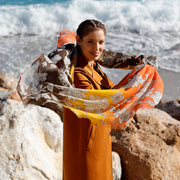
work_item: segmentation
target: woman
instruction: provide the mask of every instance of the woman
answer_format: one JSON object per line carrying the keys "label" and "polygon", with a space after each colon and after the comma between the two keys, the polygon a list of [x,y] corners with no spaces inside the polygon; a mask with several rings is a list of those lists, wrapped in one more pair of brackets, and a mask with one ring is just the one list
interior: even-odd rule
{"label": "woman", "polygon": [[[26,103],[32,103],[50,108],[55,111],[63,106],[70,108],[64,110],[64,117],[63,121],[64,133],[63,156],[63,180],[112,180],[112,173],[111,140],[110,134],[111,126],[117,128],[123,128],[127,126],[130,119],[139,108],[152,108],[159,102],[162,97],[163,91],[163,83],[156,69],[145,61],[140,64],[134,66],[133,71],[123,78],[116,87],[116,90],[101,90],[104,89],[112,89],[116,85],[110,81],[100,68],[97,61],[100,57],[104,48],[106,31],[104,26],[101,22],[94,20],[86,20],[78,26],[76,39],[78,48],[74,48],[74,44],[67,44],[52,52],[48,57],[44,55],[40,55],[33,63],[21,76],[18,85],[18,91],[22,98],[22,101]],[[76,64],[74,71],[74,89],[69,82],[69,73],[67,73],[67,66],[72,64],[69,57],[75,57],[72,51],[77,49]],[[100,103],[102,99],[104,103],[101,107],[97,108],[93,106]],[[75,88],[89,89],[93,90],[79,90]],[[73,58],[71,71],[75,62]],[[123,55],[122,57],[122,63],[124,68]],[[130,65],[125,63],[127,68]],[[91,123],[96,121],[96,124]],[[134,62],[134,57],[132,60]]]}
{"label": "woman", "polygon": [[[78,119],[76,115],[68,109],[64,109],[64,116],[63,120],[64,124],[63,165],[63,179],[66,180],[112,180],[112,170],[111,139],[110,135],[111,127],[102,125],[95,125],[91,123],[89,119]],[[100,57],[104,49],[105,43],[105,39],[106,31],[104,25],[100,22],[96,20],[86,20],[80,24],[77,30],[77,37],[76,37],[78,53],[77,54],[77,63],[74,72],[74,84],[76,88],[87,89],[112,89],[115,85],[102,71],[98,65],[97,61]]]}

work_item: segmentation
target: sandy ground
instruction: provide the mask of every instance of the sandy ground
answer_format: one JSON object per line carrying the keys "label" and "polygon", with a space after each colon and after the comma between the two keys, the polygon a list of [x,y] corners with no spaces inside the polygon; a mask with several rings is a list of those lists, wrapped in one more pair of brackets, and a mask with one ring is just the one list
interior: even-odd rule
{"label": "sandy ground", "polygon": [[180,73],[176,73],[171,71],[168,71],[160,69],[158,71],[164,83],[164,92],[163,99],[167,100],[171,100],[180,99]]}

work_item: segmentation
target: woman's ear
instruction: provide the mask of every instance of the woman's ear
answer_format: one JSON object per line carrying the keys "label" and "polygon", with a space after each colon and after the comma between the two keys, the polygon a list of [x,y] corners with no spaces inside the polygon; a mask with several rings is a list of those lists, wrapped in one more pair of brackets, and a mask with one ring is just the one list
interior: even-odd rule
{"label": "woman's ear", "polygon": [[81,42],[81,41],[80,37],[77,35],[76,37],[76,41],[79,46]]}

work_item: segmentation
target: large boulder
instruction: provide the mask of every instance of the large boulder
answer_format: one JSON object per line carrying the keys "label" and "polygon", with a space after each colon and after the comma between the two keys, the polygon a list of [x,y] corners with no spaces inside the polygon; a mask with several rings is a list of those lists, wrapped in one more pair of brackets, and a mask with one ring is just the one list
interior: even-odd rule
{"label": "large boulder", "polygon": [[4,107],[1,106],[0,127],[0,179],[6,180],[10,180],[14,179],[18,180],[22,179],[29,180],[45,180],[49,179],[54,180],[62,180],[62,156],[63,134],[63,125],[58,115],[52,111],[48,109],[33,105],[29,105],[25,107],[20,102],[12,100],[8,100],[7,102],[4,102]]}
{"label": "large boulder", "polygon": [[123,176],[123,180],[157,180],[161,179],[166,180],[180,180],[180,122],[170,117],[167,113],[160,110],[153,108],[155,109],[139,109],[134,118],[129,125],[125,130],[112,130],[113,150],[119,154],[121,158]]}

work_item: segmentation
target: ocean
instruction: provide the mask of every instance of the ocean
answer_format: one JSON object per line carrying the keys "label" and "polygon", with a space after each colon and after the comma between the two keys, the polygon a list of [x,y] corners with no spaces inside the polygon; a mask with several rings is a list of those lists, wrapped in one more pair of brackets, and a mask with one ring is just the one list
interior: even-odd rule
{"label": "ocean", "polygon": [[[56,48],[58,35],[60,30],[66,28],[74,32],[81,21],[92,18],[102,21],[105,25],[107,30],[106,45],[106,49],[114,51],[121,52],[131,55],[138,55],[143,54],[147,56],[152,55],[157,56],[159,64],[159,72],[164,82],[165,86],[163,99],[169,100],[180,99],[180,0],[174,0],[101,0],[28,0],[24,1],[20,0],[0,0],[0,73],[8,73],[18,78],[21,73],[41,54],[48,54]],[[117,82],[128,72],[124,70],[111,70],[103,68],[112,81]]]}

